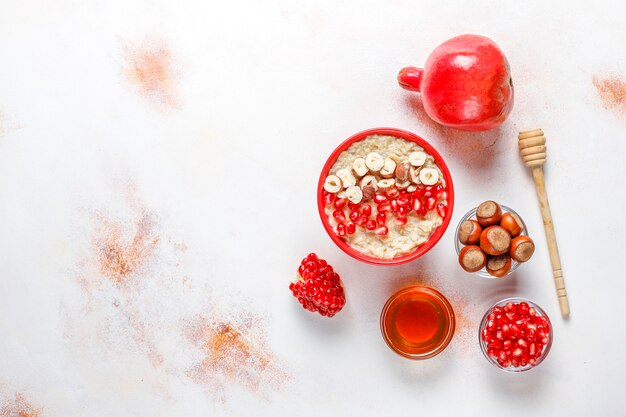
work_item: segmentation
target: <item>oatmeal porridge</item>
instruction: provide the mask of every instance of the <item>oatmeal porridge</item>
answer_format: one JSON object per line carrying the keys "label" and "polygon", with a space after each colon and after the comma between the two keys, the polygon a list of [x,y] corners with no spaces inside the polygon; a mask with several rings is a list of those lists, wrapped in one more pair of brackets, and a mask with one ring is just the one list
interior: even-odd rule
{"label": "oatmeal porridge", "polygon": [[335,233],[352,247],[362,253],[376,258],[389,259],[408,254],[426,242],[437,228],[441,225],[447,211],[445,180],[433,157],[416,143],[393,136],[372,135],[353,144],[341,153],[331,168],[324,182],[323,199],[328,220]]}

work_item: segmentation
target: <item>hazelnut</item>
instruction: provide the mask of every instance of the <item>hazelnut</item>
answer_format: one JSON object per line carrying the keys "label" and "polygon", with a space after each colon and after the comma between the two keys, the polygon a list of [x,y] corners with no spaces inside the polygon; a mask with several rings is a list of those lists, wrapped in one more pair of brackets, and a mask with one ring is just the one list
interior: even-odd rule
{"label": "hazelnut", "polygon": [[511,257],[507,254],[504,254],[493,257],[489,257],[486,264],[486,269],[489,274],[495,277],[502,277],[508,274],[510,270],[511,266]]}
{"label": "hazelnut", "polygon": [[486,255],[478,246],[472,245],[467,246],[463,247],[459,253],[459,262],[461,266],[465,271],[470,272],[475,272],[481,269],[485,266],[486,262]]}
{"label": "hazelnut", "polygon": [[507,230],[511,236],[513,238],[517,236],[521,233],[522,229],[522,223],[519,217],[509,212],[505,212],[502,216],[500,223],[500,226]]}
{"label": "hazelnut", "polygon": [[502,215],[502,211],[500,205],[493,201],[485,201],[478,206],[476,213],[477,221],[481,226],[486,227],[496,225],[500,222]]}
{"label": "hazelnut", "polygon": [[510,257],[520,263],[528,261],[532,256],[534,252],[535,248],[534,242],[530,237],[526,236],[519,236],[512,239],[511,246],[509,252]]}
{"label": "hazelnut", "polygon": [[459,228],[459,233],[458,237],[460,242],[465,245],[477,245],[480,240],[480,236],[482,232],[482,228],[478,222],[474,220],[465,220]]}
{"label": "hazelnut", "polygon": [[499,226],[490,226],[483,230],[480,237],[480,247],[486,254],[496,256],[507,252],[511,246],[511,237],[505,229]]}

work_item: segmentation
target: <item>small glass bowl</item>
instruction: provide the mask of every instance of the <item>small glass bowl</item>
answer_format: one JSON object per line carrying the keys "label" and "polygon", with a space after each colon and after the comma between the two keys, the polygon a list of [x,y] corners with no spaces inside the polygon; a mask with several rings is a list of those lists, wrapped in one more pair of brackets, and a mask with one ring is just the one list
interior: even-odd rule
{"label": "small glass bowl", "polygon": [[[551,321],[545,311],[539,306],[528,299],[516,297],[504,299],[490,307],[482,318],[478,333],[478,337],[481,350],[485,358],[494,366],[504,371],[513,373],[526,371],[537,367],[547,356],[551,348],[553,340],[553,329]],[[535,308],[537,315],[545,317],[549,325],[548,340],[544,347],[541,355],[536,361],[534,365],[527,364],[526,366],[521,366],[515,367],[511,366],[507,367],[502,367],[497,361],[487,353],[487,343],[482,338],[482,332],[487,327],[488,317],[493,311],[496,306],[504,307],[508,302],[517,303],[526,302],[531,307]]]}
{"label": "small glass bowl", "polygon": [[[403,288],[391,296],[382,309],[380,323],[382,336],[386,343],[395,353],[406,358],[416,360],[432,358],[443,351],[449,344],[454,334],[455,328],[455,314],[448,300],[438,291],[429,287],[418,285],[414,285]],[[416,345],[402,337],[399,325],[394,322],[398,318],[397,313],[401,314],[402,307],[411,302],[416,302],[431,306],[431,312],[436,316],[437,326],[436,334],[421,344]],[[406,316],[403,320],[406,326]]]}
{"label": "small glass bowl", "polygon": [[[456,228],[454,241],[455,245],[455,249],[458,257],[461,250],[464,246],[459,240],[459,235],[460,227],[465,220],[476,220],[476,212],[479,207],[475,207],[465,214],[460,220]],[[517,269],[521,264],[511,258],[511,267],[508,273],[501,277],[495,277],[488,273],[485,267],[474,273],[484,278],[499,279],[506,277]],[[509,212],[517,216],[520,220],[522,224],[522,230],[520,234],[522,236],[527,236],[528,232],[527,227],[520,215],[512,209],[504,205],[500,204],[503,213]]]}

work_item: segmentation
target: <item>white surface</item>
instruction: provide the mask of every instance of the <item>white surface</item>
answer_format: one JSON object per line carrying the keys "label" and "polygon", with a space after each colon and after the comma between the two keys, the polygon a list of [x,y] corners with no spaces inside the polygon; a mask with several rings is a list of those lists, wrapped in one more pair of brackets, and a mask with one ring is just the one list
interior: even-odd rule
{"label": "white surface", "polygon": [[[383,415],[626,415],[626,400],[623,394],[626,288],[619,260],[626,249],[623,189],[626,117],[603,108],[591,81],[594,74],[626,73],[624,2],[362,1],[143,1],[65,1],[5,1],[0,8],[0,357],[0,395],[22,394],[46,416]],[[355,132],[380,125],[408,129],[426,138],[442,153],[452,171],[457,193],[453,223],[441,241],[425,258],[401,267],[373,267],[354,261],[334,246],[321,227],[315,204],[315,185],[325,158],[338,143]],[[436,127],[410,106],[410,95],[395,85],[395,74],[401,66],[422,64],[433,47],[451,36],[470,32],[491,36],[508,55],[514,77],[516,101],[512,114],[501,129],[481,135],[464,134]],[[138,203],[157,217],[162,235],[188,246],[181,254],[165,243],[141,295],[127,295],[166,359],[156,367],[142,349],[112,334],[94,335],[106,323],[124,336],[129,326],[109,307],[117,291],[112,287],[91,298],[80,287],[81,265],[89,258],[94,227],[93,213],[132,218],[126,185],[131,184]],[[177,325],[189,315],[212,312],[218,303],[229,311],[245,308],[266,318],[269,345],[289,378],[280,389],[264,389],[262,396],[231,384],[223,402],[185,374],[196,353]],[[453,227],[466,210],[487,197],[500,201],[521,213],[537,243],[536,257],[508,279],[492,282],[462,273],[455,263]],[[411,362],[394,355],[383,343],[377,326],[380,309],[390,294],[417,277],[441,289],[465,318],[465,326],[445,352],[429,361]],[[504,374],[488,364],[479,351],[475,331],[484,310],[498,299],[515,295],[527,296],[545,308],[554,322],[555,340],[550,356],[539,368],[521,375]],[[569,323],[559,317],[541,221],[531,180],[516,151],[517,131],[542,126],[548,139],[547,182],[572,310]],[[158,37],[170,46],[177,68],[178,106],[170,108],[140,97],[121,74],[123,42],[140,42],[146,37]],[[324,257],[342,274],[349,298],[345,310],[330,320],[302,311],[286,289],[301,258],[312,250]],[[90,299],[96,311],[82,310]],[[184,277],[194,285],[181,290]],[[499,139],[488,152],[481,149]]]}

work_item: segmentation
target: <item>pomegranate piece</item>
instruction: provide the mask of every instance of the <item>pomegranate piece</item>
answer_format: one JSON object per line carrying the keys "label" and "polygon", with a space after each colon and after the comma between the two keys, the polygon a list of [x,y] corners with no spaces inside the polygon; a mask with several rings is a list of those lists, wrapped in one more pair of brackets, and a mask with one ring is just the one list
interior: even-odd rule
{"label": "pomegranate piece", "polygon": [[334,202],[334,207],[339,210],[341,210],[344,208],[345,208],[349,201],[347,198],[336,198]]}
{"label": "pomegranate piece", "polygon": [[377,226],[376,221],[372,219],[366,222],[365,227],[368,230],[375,230]]}
{"label": "pomegranate piece", "polygon": [[447,213],[447,205],[446,205],[443,203],[438,203],[436,207],[437,212],[438,214],[441,218],[445,218]]}
{"label": "pomegranate piece", "polygon": [[356,231],[356,226],[352,221],[348,221],[346,224],[346,233],[350,235],[355,233]]}
{"label": "pomegranate piece", "polygon": [[361,211],[363,215],[370,216],[372,212],[372,206],[368,204],[367,204],[363,206]]}
{"label": "pomegranate piece", "polygon": [[323,193],[323,201],[325,206],[329,206],[332,205],[335,200],[336,196],[336,194],[332,193],[330,193],[324,190]]}
{"label": "pomegranate piece", "polygon": [[360,216],[359,212],[357,211],[352,211],[349,215],[350,220],[353,222],[357,222]]}
{"label": "pomegranate piece", "polygon": [[342,223],[339,223],[336,228],[336,233],[341,237],[345,236],[346,234],[346,225]]}
{"label": "pomegranate piece", "polygon": [[340,222],[345,222],[346,219],[344,211],[339,209],[334,211],[333,212],[332,214],[335,219]]}
{"label": "pomegranate piece", "polygon": [[388,234],[388,228],[385,226],[384,226],[377,228],[374,232],[375,234],[380,236],[384,236]]}
{"label": "pomegranate piece", "polygon": [[386,215],[383,213],[378,213],[376,217],[376,222],[378,226],[385,226],[386,224]]}
{"label": "pomegranate piece", "polygon": [[346,302],[344,290],[339,276],[325,260],[318,258],[316,254],[312,253],[303,259],[298,269],[298,274],[297,279],[290,283],[289,288],[293,295],[305,309],[314,312],[318,312],[321,316],[332,317],[343,308]]}
{"label": "pomegranate piece", "polygon": [[544,346],[549,342],[551,337],[549,321],[547,317],[540,315],[536,309],[523,302],[518,303],[510,302],[503,307],[497,306],[487,315],[487,322],[481,333],[481,339],[485,342],[487,354],[503,367],[535,366],[544,351]]}

